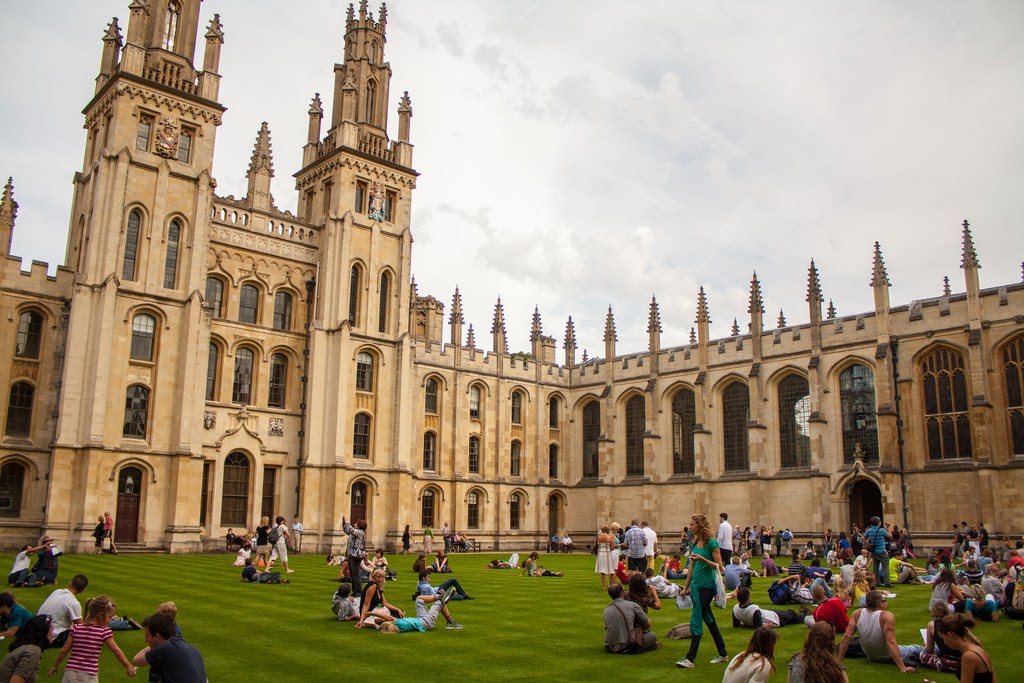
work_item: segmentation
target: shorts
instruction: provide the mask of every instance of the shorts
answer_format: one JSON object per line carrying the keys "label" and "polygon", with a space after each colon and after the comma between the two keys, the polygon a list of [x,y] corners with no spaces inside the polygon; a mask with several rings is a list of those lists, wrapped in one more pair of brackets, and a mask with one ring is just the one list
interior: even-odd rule
{"label": "shorts", "polygon": [[257,545],[256,550],[257,554],[261,554],[266,555],[269,553],[270,545]]}
{"label": "shorts", "polygon": [[62,679],[62,683],[98,683],[98,674],[77,671],[65,668],[64,674]]}
{"label": "shorts", "polygon": [[287,546],[283,536],[273,547],[271,557],[271,561],[276,561],[280,556],[281,562],[288,562],[288,557]]}

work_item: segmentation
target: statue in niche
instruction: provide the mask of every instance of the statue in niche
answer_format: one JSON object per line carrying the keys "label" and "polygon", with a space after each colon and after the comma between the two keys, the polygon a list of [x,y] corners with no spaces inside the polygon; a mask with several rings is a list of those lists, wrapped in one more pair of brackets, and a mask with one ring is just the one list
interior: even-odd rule
{"label": "statue in niche", "polygon": [[154,150],[158,155],[169,158],[176,158],[177,154],[178,140],[177,125],[173,118],[167,116],[157,128]]}
{"label": "statue in niche", "polygon": [[212,411],[205,411],[204,416],[204,430],[210,430],[214,428],[216,424],[216,413]]}
{"label": "statue in niche", "polygon": [[384,215],[383,211],[385,198],[385,192],[381,183],[375,181],[371,184],[368,216],[371,220],[384,221]]}

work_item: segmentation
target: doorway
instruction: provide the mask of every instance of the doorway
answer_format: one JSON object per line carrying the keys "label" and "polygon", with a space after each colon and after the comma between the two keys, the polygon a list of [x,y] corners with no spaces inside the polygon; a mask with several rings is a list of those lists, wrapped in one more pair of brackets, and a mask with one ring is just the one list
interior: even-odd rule
{"label": "doorway", "polygon": [[862,530],[870,526],[869,521],[874,515],[883,520],[883,504],[881,490],[870,480],[862,479],[855,482],[851,488],[849,503],[850,507],[850,526],[857,524]]}
{"label": "doorway", "polygon": [[117,493],[117,502],[114,532],[114,543],[125,543],[132,544],[138,542],[138,534],[142,480],[142,473],[140,469],[133,467],[125,467],[119,473]]}
{"label": "doorway", "polygon": [[550,538],[557,535],[560,527],[560,517],[561,499],[558,494],[553,494],[549,497],[548,504],[549,511],[548,530],[548,537]]}
{"label": "doorway", "polygon": [[359,520],[366,519],[366,500],[367,488],[365,483],[358,482],[352,485],[351,493],[350,516],[351,524],[355,525]]}

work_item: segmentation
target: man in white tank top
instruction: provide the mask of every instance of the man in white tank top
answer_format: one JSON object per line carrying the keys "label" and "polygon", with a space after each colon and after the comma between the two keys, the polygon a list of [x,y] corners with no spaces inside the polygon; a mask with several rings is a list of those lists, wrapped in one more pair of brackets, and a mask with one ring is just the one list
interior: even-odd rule
{"label": "man in white tank top", "polygon": [[[903,673],[911,673],[915,671],[914,667],[906,664],[907,659],[915,660],[923,650],[923,646],[918,645],[902,646],[897,644],[895,633],[895,616],[885,610],[886,601],[880,591],[873,590],[868,592],[865,598],[866,608],[855,610],[840,644],[839,655],[843,659],[849,650],[859,649],[868,660],[886,663],[895,663]],[[860,637],[854,639],[855,634]]]}

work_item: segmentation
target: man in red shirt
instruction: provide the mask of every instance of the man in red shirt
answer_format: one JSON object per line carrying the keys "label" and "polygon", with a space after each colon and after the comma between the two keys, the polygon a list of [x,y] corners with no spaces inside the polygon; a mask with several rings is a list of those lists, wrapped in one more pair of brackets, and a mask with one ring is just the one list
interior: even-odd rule
{"label": "man in red shirt", "polygon": [[826,599],[826,594],[823,586],[817,585],[812,588],[812,593],[816,606],[812,616],[807,617],[805,622],[809,627],[818,621],[826,621],[833,625],[837,633],[844,633],[848,627],[849,623],[846,607],[840,599],[834,597]]}

